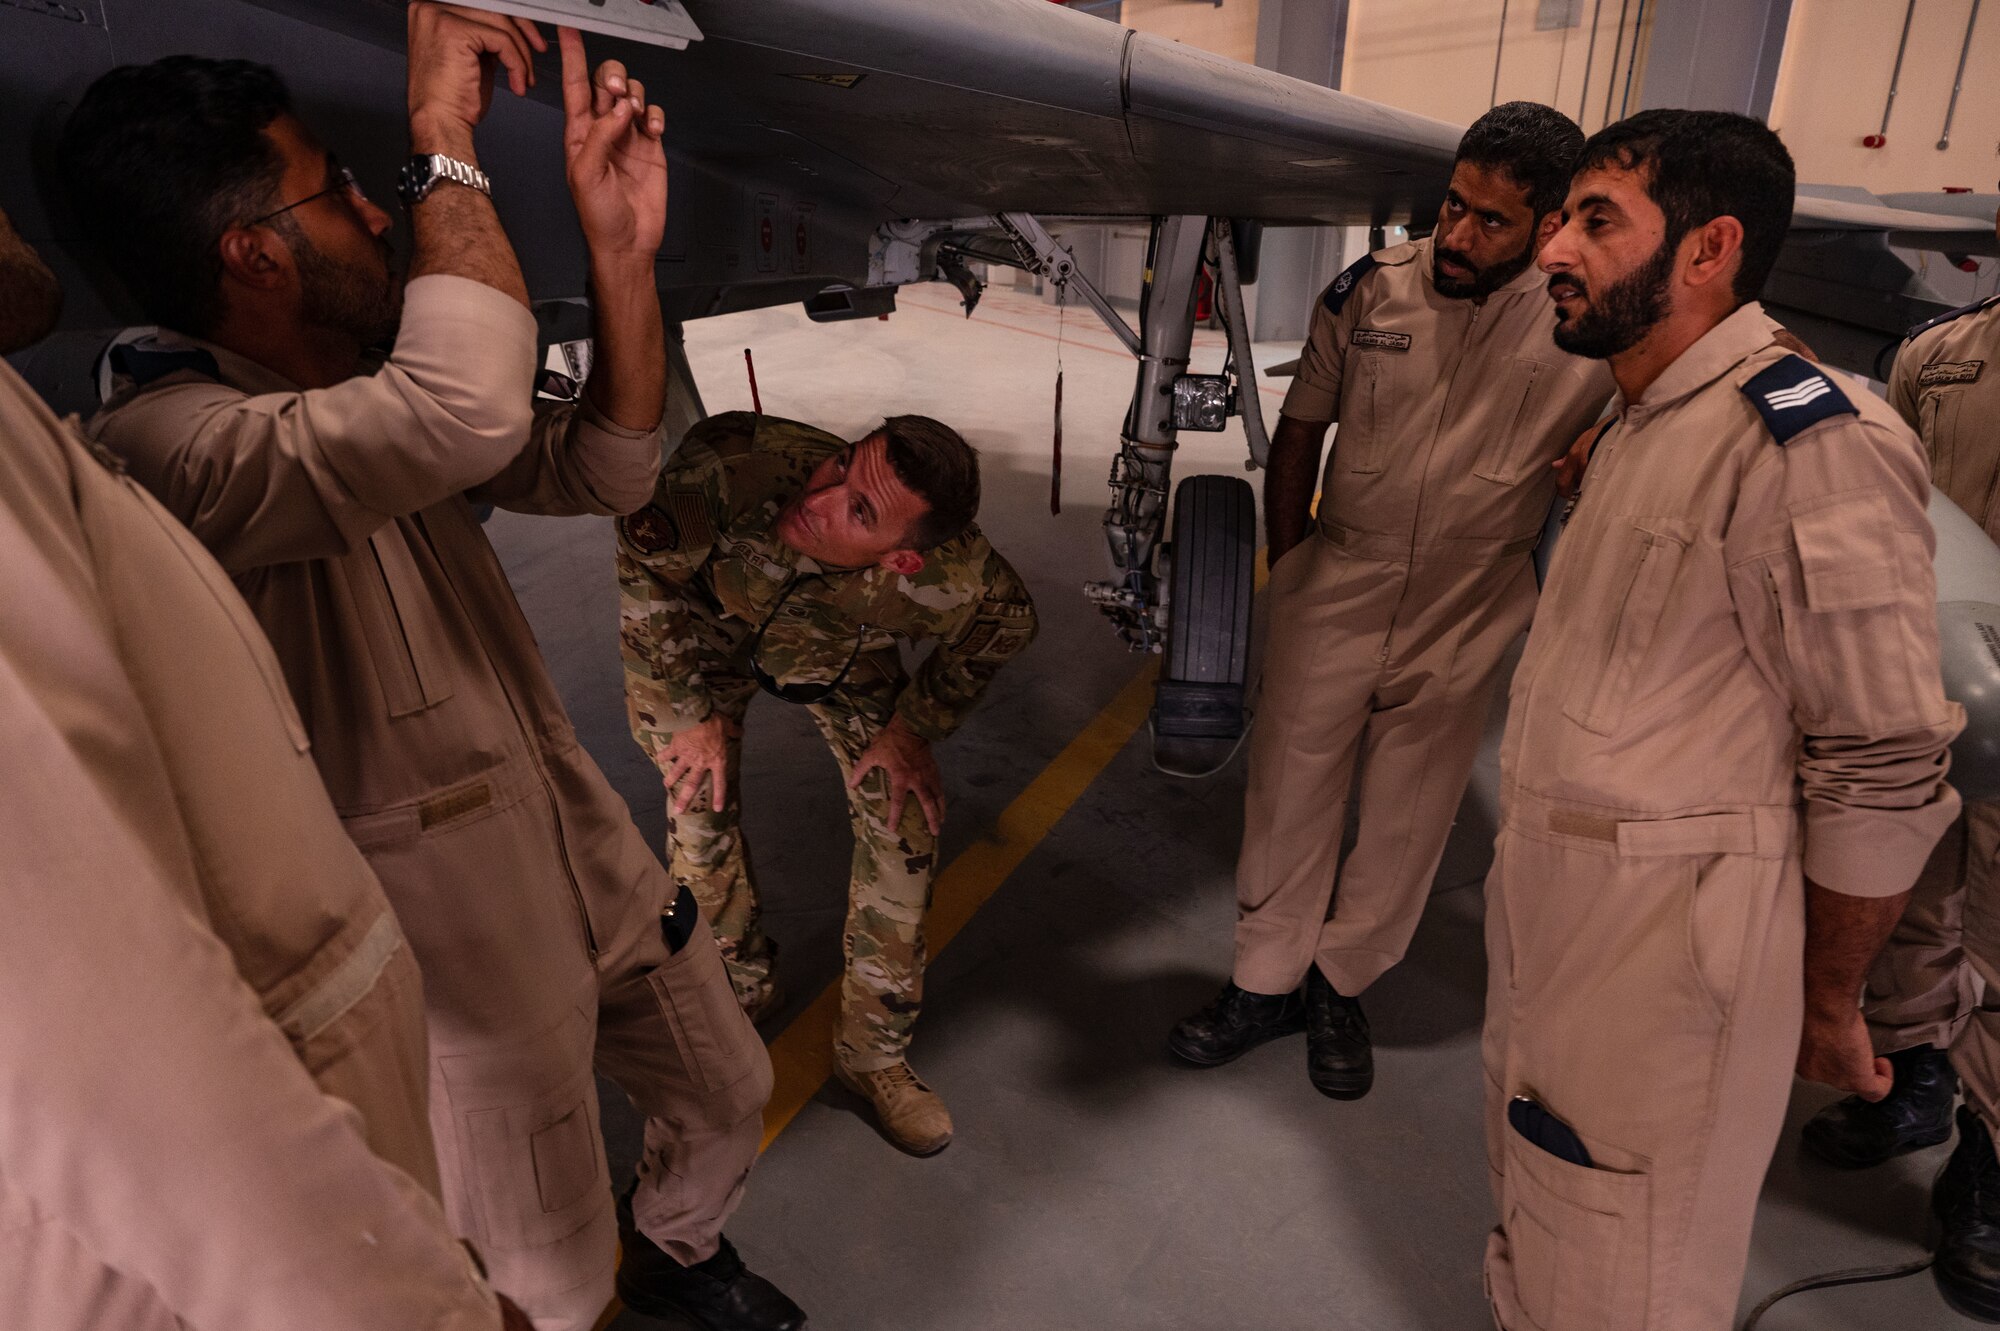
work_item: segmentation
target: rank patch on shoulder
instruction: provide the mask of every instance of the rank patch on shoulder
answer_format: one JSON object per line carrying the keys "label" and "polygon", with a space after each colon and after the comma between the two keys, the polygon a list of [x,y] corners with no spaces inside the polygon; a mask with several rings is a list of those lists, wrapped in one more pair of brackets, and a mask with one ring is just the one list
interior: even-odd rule
{"label": "rank patch on shoulder", "polygon": [[1975,383],[1980,377],[1985,364],[1983,360],[1953,362],[1941,361],[1926,364],[1919,370],[1918,381],[1921,386],[1928,386]]}
{"label": "rank patch on shoulder", "polygon": [[1787,355],[1746,381],[1740,389],[1761,416],[1778,444],[1783,445],[1814,424],[1837,415],[1859,415],[1849,398],[1817,366],[1796,355]]}
{"label": "rank patch on shoulder", "polygon": [[1329,313],[1338,316],[1349,295],[1361,279],[1379,265],[1373,254],[1366,254],[1345,270],[1332,282],[1322,296],[1322,303]]}
{"label": "rank patch on shoulder", "polygon": [[1356,328],[1351,335],[1351,345],[1358,347],[1367,347],[1403,351],[1409,350],[1413,342],[1410,334],[1363,328]]}

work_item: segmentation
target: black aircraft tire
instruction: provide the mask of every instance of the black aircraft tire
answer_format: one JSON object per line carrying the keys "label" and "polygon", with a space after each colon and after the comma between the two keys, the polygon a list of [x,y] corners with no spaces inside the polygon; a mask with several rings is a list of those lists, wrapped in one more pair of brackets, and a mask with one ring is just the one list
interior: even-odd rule
{"label": "black aircraft tire", "polygon": [[1247,676],[1256,538],[1256,521],[1253,489],[1243,478],[1199,474],[1182,480],[1176,489],[1172,530],[1173,550],[1169,589],[1170,614],[1163,674],[1167,679],[1206,684],[1243,684]]}

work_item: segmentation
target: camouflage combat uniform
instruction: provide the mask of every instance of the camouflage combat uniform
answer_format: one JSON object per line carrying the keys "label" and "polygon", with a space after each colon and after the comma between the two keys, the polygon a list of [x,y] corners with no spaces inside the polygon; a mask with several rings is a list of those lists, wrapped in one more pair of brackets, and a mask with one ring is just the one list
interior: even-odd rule
{"label": "camouflage combat uniform", "polygon": [[[810,708],[844,775],[894,716],[927,741],[945,738],[968,715],[1001,665],[1027,647],[1037,626],[1026,586],[975,527],[927,553],[923,570],[908,578],[884,568],[826,569],[781,542],[773,531],[779,515],[823,460],[847,446],[843,439],[804,424],[733,412],[704,421],[691,431],[664,471],[650,505],[618,521],[622,651],[634,735],[658,765],[673,734],[718,713],[739,723],[757,689],[750,649],[761,625],[754,664],[783,686],[841,683]],[[892,829],[886,775],[878,769],[848,796],[854,836],[838,1057],[852,1071],[872,1071],[902,1061],[920,1002],[925,955],[923,928],[935,866],[935,840],[914,797]],[[670,872],[695,893],[717,934],[740,998],[753,1009],[770,991],[774,947],[763,931],[739,818],[740,737],[729,742],[727,788],[719,809],[705,796],[685,814],[669,815]],[[912,679],[902,664],[896,641],[938,641]]]}

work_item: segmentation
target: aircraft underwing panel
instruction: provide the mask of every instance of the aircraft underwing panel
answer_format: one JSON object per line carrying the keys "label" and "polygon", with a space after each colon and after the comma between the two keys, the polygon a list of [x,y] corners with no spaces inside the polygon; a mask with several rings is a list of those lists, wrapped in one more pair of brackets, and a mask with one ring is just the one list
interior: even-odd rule
{"label": "aircraft underwing panel", "polygon": [[480,7],[548,24],[563,24],[588,32],[598,33],[678,50],[701,38],[701,31],[678,0],[477,0]]}
{"label": "aircraft underwing panel", "polygon": [[757,120],[767,128],[787,128],[901,186],[893,205],[900,216],[939,216],[998,211],[1114,215],[1217,212],[1279,220],[1401,221],[1434,208],[1458,133],[1454,128],[1031,0],[966,0],[947,8],[908,0],[869,6],[865,15],[830,0],[795,0],[753,8],[690,0],[708,39],[685,58],[690,69],[727,66],[736,77],[731,92],[755,103]]}

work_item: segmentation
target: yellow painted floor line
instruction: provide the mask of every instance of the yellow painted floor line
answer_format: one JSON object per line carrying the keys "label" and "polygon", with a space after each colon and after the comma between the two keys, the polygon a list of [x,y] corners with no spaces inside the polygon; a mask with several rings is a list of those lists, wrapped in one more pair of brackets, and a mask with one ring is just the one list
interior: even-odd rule
{"label": "yellow painted floor line", "polygon": [[[927,923],[928,952],[934,958],[1044,838],[1146,721],[1159,664],[1154,658],[1118,694],[999,815],[992,834],[966,849],[939,874]],[[768,1045],[774,1069],[774,1089],[765,1109],[762,1149],[768,1147],[833,1074],[832,1048],[840,998],[840,982],[836,979]],[[615,1297],[597,1322],[595,1331],[604,1331],[624,1309]]]}
{"label": "yellow painted floor line", "polygon": [[[999,816],[990,835],[963,850],[938,876],[926,930],[929,954],[934,958],[1036,847],[1146,721],[1157,670],[1157,661],[1148,663]],[[776,1084],[764,1114],[764,1147],[768,1147],[833,1074],[833,1039],[839,1011],[840,984],[836,979],[769,1044]]]}

